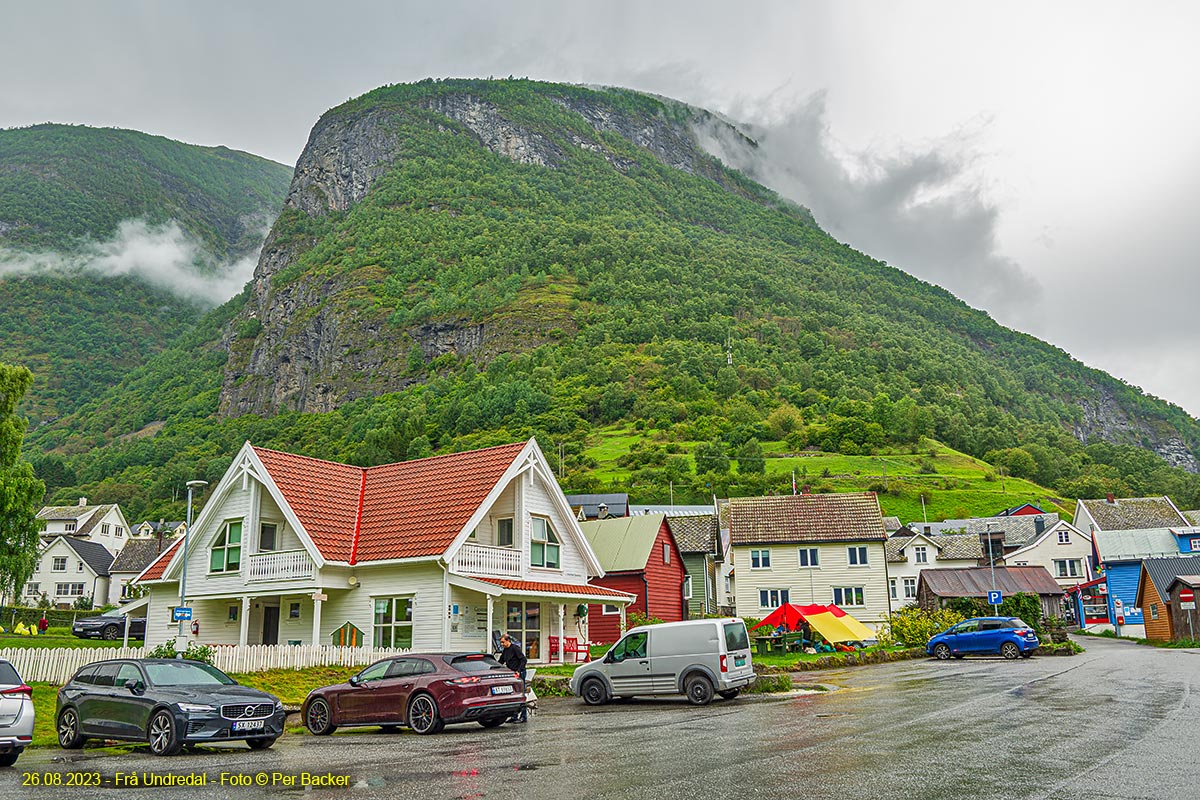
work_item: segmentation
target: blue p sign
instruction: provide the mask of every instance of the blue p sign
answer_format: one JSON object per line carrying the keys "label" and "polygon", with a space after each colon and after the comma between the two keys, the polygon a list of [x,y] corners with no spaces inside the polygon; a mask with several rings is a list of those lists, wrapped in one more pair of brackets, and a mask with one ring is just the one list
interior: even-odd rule
{"label": "blue p sign", "polygon": [[1003,601],[1002,596],[1002,592],[997,590],[988,591],[987,600],[988,604],[993,605],[1000,605]]}

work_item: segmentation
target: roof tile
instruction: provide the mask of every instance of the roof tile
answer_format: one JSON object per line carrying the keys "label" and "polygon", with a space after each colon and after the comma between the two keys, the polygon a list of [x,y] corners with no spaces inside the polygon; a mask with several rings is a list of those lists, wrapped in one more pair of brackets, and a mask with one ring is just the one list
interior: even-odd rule
{"label": "roof tile", "polygon": [[832,541],[887,540],[877,495],[872,492],[856,493],[804,494],[748,498],[733,498],[729,500],[731,540],[734,545]]}

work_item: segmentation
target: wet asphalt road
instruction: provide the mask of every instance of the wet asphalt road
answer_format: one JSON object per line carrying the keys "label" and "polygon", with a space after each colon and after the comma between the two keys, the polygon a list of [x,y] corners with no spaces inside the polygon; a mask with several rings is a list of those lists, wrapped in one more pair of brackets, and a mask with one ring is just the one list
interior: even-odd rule
{"label": "wet asphalt road", "polygon": [[[1200,718],[1200,703],[1190,692],[1200,668],[1200,651],[1167,651],[1093,638],[1083,640],[1087,654],[1012,662],[988,658],[949,662],[917,661],[813,674],[841,690],[789,699],[742,698],[697,709],[680,700],[636,701],[591,709],[574,700],[545,700],[530,724],[488,731],[473,725],[452,727],[439,736],[383,735],[370,728],[322,739],[290,733],[268,752],[218,748],[161,760],[141,750],[114,756],[87,749],[81,755],[54,749],[26,752],[15,769],[0,771],[0,797],[43,798],[239,798],[279,797],[326,798],[619,798],[627,800],[705,797],[742,798],[1055,798],[1194,798],[1200,785],[1200,761],[1192,744]],[[304,772],[348,775],[348,788],[219,786],[222,771],[255,776],[273,771],[290,776]],[[204,788],[112,788],[111,780],[116,770],[209,776]],[[68,773],[98,771],[108,784],[104,788],[21,787],[22,772]]]}

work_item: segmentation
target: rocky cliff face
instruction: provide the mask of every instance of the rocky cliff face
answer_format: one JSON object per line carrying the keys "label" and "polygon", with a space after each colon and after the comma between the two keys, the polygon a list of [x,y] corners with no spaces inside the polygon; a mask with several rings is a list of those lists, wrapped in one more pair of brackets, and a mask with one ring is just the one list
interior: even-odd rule
{"label": "rocky cliff face", "polygon": [[1173,432],[1160,432],[1143,420],[1132,418],[1112,393],[1100,388],[1094,398],[1082,398],[1078,401],[1083,416],[1074,428],[1074,434],[1081,442],[1102,441],[1141,446],[1152,450],[1171,465],[1196,473],[1200,473],[1200,464],[1183,439]]}

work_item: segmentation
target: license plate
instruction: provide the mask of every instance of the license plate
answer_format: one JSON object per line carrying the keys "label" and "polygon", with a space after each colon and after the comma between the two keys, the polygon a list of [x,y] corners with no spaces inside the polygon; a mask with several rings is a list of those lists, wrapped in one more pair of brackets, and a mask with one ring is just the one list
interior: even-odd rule
{"label": "license plate", "polygon": [[233,731],[263,730],[265,721],[261,719],[257,719],[255,720],[242,720],[233,722],[232,727]]}
{"label": "license plate", "polygon": [[745,666],[747,660],[745,656],[735,656],[734,661],[734,665],[737,667]]}
{"label": "license plate", "polygon": [[511,685],[504,685],[500,686],[495,686],[491,687],[491,694],[494,695],[513,694],[514,690]]}

